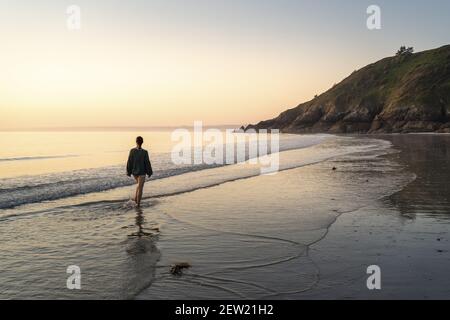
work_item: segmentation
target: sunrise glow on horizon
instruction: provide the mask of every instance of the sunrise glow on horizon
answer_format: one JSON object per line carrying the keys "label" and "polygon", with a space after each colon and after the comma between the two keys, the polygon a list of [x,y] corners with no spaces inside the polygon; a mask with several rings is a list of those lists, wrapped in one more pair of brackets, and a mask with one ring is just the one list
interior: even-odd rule
{"label": "sunrise glow on horizon", "polygon": [[[44,1],[38,6],[32,1],[18,1],[0,4],[0,36],[1,40],[0,81],[0,130],[49,127],[128,126],[171,126],[191,124],[197,119],[211,125],[254,123],[274,116],[325,91],[355,70],[393,53],[402,44],[414,46],[417,52],[450,43],[450,23],[446,17],[450,9],[450,3],[437,0],[432,9],[425,3],[416,3],[413,9],[408,7],[409,1],[377,1],[384,9],[382,30],[372,31],[365,28],[367,1],[360,1],[358,5],[347,1],[331,1],[327,4],[310,1],[145,1],[74,1],[81,9],[81,30],[71,31],[66,28],[66,8],[73,3],[65,1]],[[402,16],[402,24],[396,21],[398,15]],[[422,18],[416,21],[421,7]],[[432,18],[433,26],[427,23]]]}

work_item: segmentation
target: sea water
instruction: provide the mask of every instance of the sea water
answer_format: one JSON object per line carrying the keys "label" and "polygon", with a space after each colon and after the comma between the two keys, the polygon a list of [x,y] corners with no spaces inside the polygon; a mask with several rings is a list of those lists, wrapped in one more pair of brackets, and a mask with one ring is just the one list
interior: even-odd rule
{"label": "sea water", "polygon": [[[133,191],[133,180],[125,176],[125,161],[135,132],[58,133],[2,133],[2,152],[0,166],[0,241],[1,245],[0,274],[0,298],[268,298],[297,293],[310,288],[317,282],[317,266],[309,259],[308,248],[326,236],[328,228],[341,214],[355,210],[401,189],[413,179],[414,175],[401,165],[384,157],[394,151],[390,142],[378,139],[321,135],[282,135],[280,142],[280,172],[271,176],[260,176],[260,167],[246,163],[222,166],[174,166],[170,160],[171,140],[168,132],[152,132],[144,135],[145,145],[150,151],[155,176],[146,183],[142,208],[135,208],[127,203]],[[81,290],[67,289],[67,266],[77,265],[81,271]],[[170,266],[180,262],[187,262],[191,267],[180,276],[170,274]]]}

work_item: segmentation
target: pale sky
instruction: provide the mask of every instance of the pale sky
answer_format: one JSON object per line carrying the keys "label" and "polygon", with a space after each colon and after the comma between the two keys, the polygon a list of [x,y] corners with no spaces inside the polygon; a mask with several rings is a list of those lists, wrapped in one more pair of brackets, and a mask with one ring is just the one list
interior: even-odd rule
{"label": "pale sky", "polygon": [[[395,53],[400,45],[413,46],[419,51],[450,44],[450,0],[417,1],[309,0],[212,0],[80,1],[50,1],[0,0],[0,129],[23,128],[101,126],[165,126],[188,125],[199,119],[207,125],[253,123],[276,116],[282,111],[310,99],[326,90],[356,69]],[[369,31],[366,26],[366,9],[371,3],[381,6],[382,30]],[[71,3],[81,7],[81,31],[68,31],[66,9]]]}

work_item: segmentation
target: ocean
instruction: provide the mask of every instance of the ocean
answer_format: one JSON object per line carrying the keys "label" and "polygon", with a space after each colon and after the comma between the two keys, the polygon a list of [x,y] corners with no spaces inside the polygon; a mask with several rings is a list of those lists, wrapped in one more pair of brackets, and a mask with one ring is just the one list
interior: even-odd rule
{"label": "ocean", "polygon": [[[295,298],[315,291],[321,281],[320,268],[311,256],[311,249],[326,238],[336,221],[366,208],[381,208],[386,199],[394,199],[418,179],[416,169],[399,155],[407,154],[390,138],[362,136],[307,135],[280,135],[279,172],[272,175],[261,175],[260,166],[249,163],[249,153],[243,163],[226,165],[210,164],[175,165],[171,160],[171,151],[174,144],[169,131],[129,132],[0,132],[0,241],[1,245],[0,274],[0,298],[123,299],[229,298]],[[128,200],[134,191],[134,180],[125,175],[125,165],[129,150],[137,134],[144,136],[144,147],[150,151],[154,175],[145,185],[142,208],[134,208]],[[67,266],[77,265],[81,271],[81,290],[67,289]],[[191,265],[180,275],[172,275],[169,269],[178,262]],[[342,261],[352,261],[351,249],[340,248]],[[391,204],[383,212],[398,211],[397,204]],[[449,148],[445,138],[430,139],[444,139],[439,148]],[[448,222],[437,225],[448,229]],[[398,145],[409,144],[401,140]]]}

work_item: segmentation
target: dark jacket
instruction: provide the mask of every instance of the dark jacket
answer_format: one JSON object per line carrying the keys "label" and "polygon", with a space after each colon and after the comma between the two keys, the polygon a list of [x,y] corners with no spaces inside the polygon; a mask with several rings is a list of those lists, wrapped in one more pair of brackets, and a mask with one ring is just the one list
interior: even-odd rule
{"label": "dark jacket", "polygon": [[130,150],[127,166],[127,176],[131,176],[132,174],[136,176],[143,175],[147,175],[150,177],[153,173],[150,161],[148,152],[143,149],[134,148]]}

